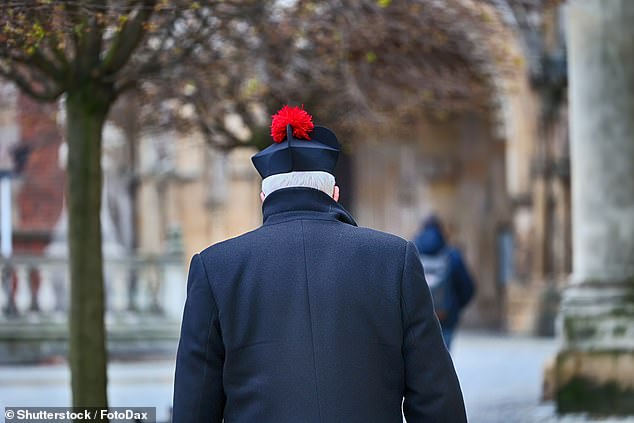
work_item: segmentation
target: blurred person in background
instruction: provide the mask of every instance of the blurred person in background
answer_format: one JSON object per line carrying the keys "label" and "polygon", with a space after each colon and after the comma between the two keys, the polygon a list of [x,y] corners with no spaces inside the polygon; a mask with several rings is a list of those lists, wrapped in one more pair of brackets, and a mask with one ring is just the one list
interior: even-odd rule
{"label": "blurred person in background", "polygon": [[415,238],[414,242],[420,254],[420,259],[423,265],[425,277],[431,291],[434,304],[435,311],[442,328],[442,333],[447,349],[450,349],[455,332],[459,322],[462,310],[469,304],[475,293],[475,286],[461,253],[458,249],[449,245],[446,241],[441,221],[437,216],[430,216],[424,223],[422,229]]}
{"label": "blurred person in background", "polygon": [[193,256],[189,272],[186,301],[176,364],[173,412],[173,423],[229,422],[238,423],[331,423],[397,423],[405,416],[409,423],[466,423],[462,394],[451,358],[444,345],[416,247],[400,237],[357,226],[351,215],[338,202],[340,189],[335,185],[334,170],[341,147],[333,131],[312,124],[312,118],[302,109],[285,107],[273,117],[272,134],[275,143],[251,158],[262,179],[263,225],[254,231],[212,246]]}

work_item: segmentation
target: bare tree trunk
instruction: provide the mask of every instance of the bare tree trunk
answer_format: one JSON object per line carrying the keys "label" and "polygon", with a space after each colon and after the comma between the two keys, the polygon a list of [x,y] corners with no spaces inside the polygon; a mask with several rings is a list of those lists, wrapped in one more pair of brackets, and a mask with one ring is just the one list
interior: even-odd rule
{"label": "bare tree trunk", "polygon": [[73,406],[107,406],[107,358],[104,316],[104,287],[101,226],[100,221],[102,182],[101,154],[103,125],[114,97],[110,88],[89,83],[77,84],[76,90],[69,91],[66,104],[67,117],[68,167],[68,229],[71,289],[69,358],[71,371]]}

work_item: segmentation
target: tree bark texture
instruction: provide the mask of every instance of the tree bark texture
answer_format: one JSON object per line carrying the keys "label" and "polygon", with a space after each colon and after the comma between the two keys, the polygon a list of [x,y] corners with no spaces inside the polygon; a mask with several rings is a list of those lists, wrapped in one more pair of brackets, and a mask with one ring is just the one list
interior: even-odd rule
{"label": "tree bark texture", "polygon": [[88,83],[83,83],[68,92],[66,105],[67,115],[68,171],[67,199],[68,203],[68,228],[71,292],[69,324],[70,332],[69,359],[70,363],[73,406],[107,406],[107,358],[104,313],[104,280],[100,218],[102,183],[101,153],[102,147],[102,129],[110,106],[114,99],[107,87],[101,87]]}

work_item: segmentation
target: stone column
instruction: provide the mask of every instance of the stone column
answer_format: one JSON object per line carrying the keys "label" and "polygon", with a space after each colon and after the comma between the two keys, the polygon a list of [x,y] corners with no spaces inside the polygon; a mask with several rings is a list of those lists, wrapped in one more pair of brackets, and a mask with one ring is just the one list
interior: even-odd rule
{"label": "stone column", "polygon": [[634,0],[572,0],[569,4],[567,25],[572,181],[573,257],[573,273],[562,302],[560,317],[563,345],[558,355],[556,370],[556,399],[558,412],[587,412],[603,414],[634,414],[634,24]]}

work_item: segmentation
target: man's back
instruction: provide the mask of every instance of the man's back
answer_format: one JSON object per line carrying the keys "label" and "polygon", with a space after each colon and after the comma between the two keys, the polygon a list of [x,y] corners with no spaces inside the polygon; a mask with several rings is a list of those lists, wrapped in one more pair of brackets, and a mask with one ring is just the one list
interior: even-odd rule
{"label": "man's back", "polygon": [[211,247],[194,257],[190,270],[187,301],[177,364],[174,405],[174,422],[212,422],[259,423],[335,423],[398,423],[402,421],[401,406],[405,395],[405,413],[409,422],[466,422],[462,398],[453,367],[443,343],[415,247],[401,238],[356,226],[350,216],[323,192],[306,188],[289,188],[273,192],[264,203],[265,223],[259,229]]}

